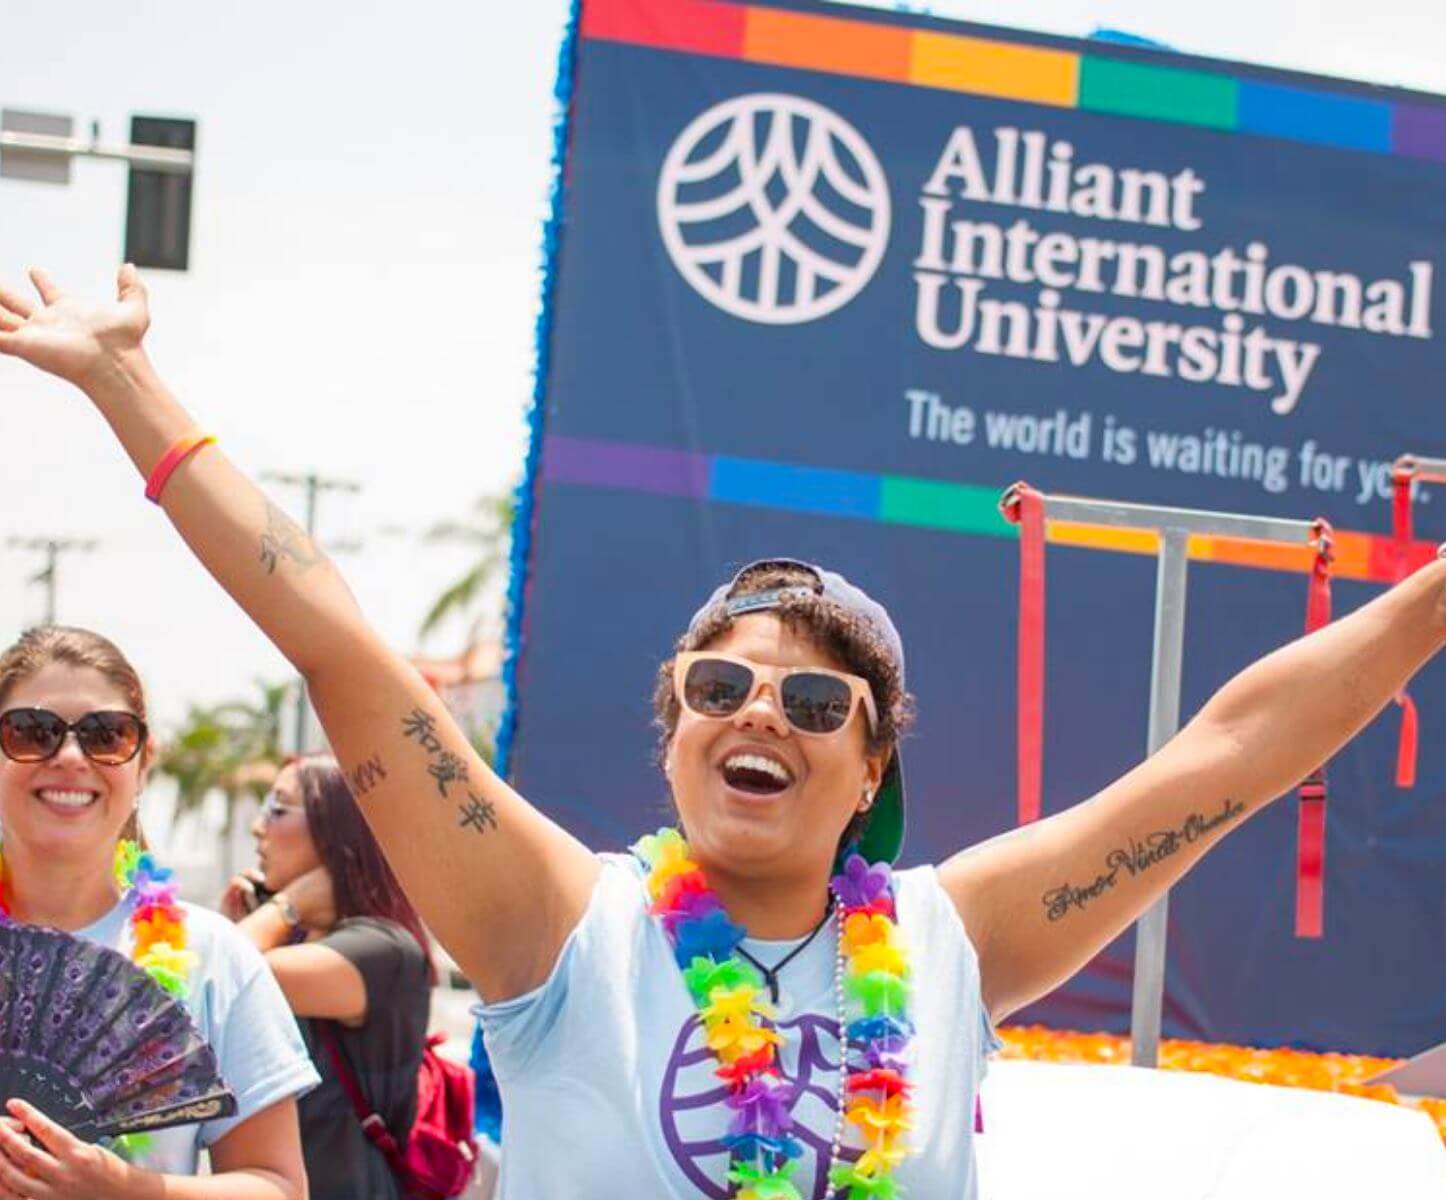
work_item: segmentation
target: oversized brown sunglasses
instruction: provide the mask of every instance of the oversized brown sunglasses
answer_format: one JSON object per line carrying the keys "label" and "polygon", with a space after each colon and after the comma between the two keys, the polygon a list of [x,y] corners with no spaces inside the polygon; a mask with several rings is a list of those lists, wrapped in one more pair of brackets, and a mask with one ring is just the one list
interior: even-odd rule
{"label": "oversized brown sunglasses", "polygon": [[45,761],[58,754],[68,735],[73,731],[82,753],[93,762],[109,766],[121,765],[134,759],[146,742],[147,730],[145,722],[134,714],[124,711],[98,711],[85,714],[72,723],[53,712],[39,708],[16,708],[0,713],[0,751],[13,761],[28,763]]}

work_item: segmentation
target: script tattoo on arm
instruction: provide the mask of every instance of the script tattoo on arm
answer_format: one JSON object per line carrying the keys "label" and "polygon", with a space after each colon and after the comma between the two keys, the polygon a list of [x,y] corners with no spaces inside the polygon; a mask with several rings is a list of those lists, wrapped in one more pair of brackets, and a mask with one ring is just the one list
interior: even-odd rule
{"label": "script tattoo on arm", "polygon": [[428,758],[427,772],[436,784],[439,795],[446,799],[449,795],[448,786],[455,783],[461,784],[467,800],[457,805],[458,825],[481,834],[498,827],[494,804],[472,790],[465,761],[458,755],[445,749],[436,733],[436,719],[421,708],[414,708],[402,721],[403,736],[418,743]]}
{"label": "script tattoo on arm", "polygon": [[282,510],[269,500],[266,500],[267,525],[260,538],[260,560],[268,574],[273,574],[283,558],[294,563],[304,571],[321,561],[322,555],[309,536]]}
{"label": "script tattoo on arm", "polygon": [[1225,824],[1234,820],[1244,812],[1244,804],[1227,798],[1219,811],[1211,815],[1191,813],[1179,828],[1151,832],[1140,842],[1131,836],[1127,845],[1113,849],[1105,855],[1104,868],[1091,882],[1083,884],[1064,883],[1045,892],[1042,901],[1047,920],[1054,923],[1069,915],[1071,910],[1081,910],[1092,901],[1115,887],[1122,878],[1134,878]]}

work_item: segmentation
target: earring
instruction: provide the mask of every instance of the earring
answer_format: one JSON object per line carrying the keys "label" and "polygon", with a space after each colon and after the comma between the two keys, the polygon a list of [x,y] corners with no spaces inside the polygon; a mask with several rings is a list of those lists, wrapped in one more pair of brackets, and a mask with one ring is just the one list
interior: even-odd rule
{"label": "earring", "polygon": [[866,812],[870,811],[873,805],[873,793],[866,789],[863,794],[864,801],[859,810],[861,812]]}

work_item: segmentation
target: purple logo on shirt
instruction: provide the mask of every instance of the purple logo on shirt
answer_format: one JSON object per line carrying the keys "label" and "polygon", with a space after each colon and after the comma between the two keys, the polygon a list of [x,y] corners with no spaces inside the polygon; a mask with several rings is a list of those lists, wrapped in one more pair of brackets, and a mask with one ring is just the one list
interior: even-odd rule
{"label": "purple logo on shirt", "polygon": [[[659,1109],[663,1138],[676,1164],[700,1195],[711,1200],[727,1200],[732,1187],[723,1181],[729,1154],[721,1139],[732,1114],[723,1104],[728,1089],[714,1074],[718,1062],[703,1040],[701,1023],[695,1014],[684,1023],[673,1045],[662,1080]],[[782,1076],[797,1086],[790,1112],[794,1120],[793,1133],[805,1150],[792,1181],[809,1200],[824,1200],[828,1193],[825,1169],[835,1127],[840,1064],[839,1030],[836,1021],[820,1015],[807,1013],[776,1026],[786,1036],[780,1066]],[[841,1155],[850,1161],[857,1157],[857,1151],[844,1150]]]}

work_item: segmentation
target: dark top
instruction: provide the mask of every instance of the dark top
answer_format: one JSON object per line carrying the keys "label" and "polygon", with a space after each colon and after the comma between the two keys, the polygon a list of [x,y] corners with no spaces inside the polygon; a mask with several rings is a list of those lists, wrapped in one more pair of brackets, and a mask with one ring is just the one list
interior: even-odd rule
{"label": "dark top", "polygon": [[[381,1117],[400,1145],[404,1143],[415,1119],[417,1076],[429,1017],[430,985],[427,958],[414,937],[404,927],[382,918],[346,918],[317,943],[338,952],[357,968],[366,984],[367,1014],[364,1024],[354,1029],[332,1022],[328,1023],[371,1108]],[[366,1137],[311,1020],[301,1022],[307,1044],[322,1082],[299,1100],[300,1132],[312,1200],[401,1200],[403,1193],[384,1158]]]}

